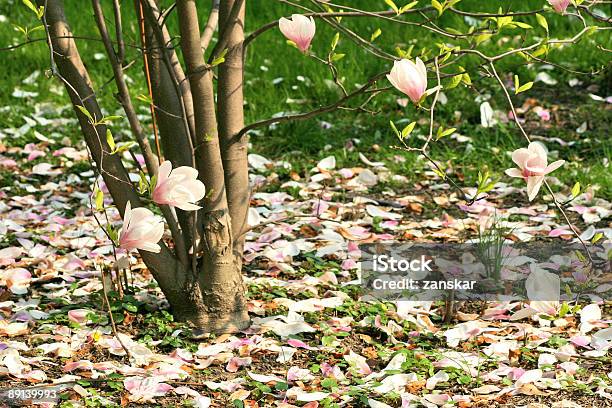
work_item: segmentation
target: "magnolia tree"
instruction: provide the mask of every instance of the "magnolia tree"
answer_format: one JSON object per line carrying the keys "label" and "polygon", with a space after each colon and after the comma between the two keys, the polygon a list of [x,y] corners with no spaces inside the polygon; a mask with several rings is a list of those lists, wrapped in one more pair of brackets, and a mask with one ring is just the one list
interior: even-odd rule
{"label": "magnolia tree", "polygon": [[[505,2],[486,2],[493,12],[463,12],[460,0],[419,0],[400,5],[393,0],[367,2],[370,7],[383,6],[384,10],[364,10],[323,0],[294,2],[278,0],[294,8],[296,13],[257,28],[247,26],[245,15],[245,0],[217,0],[206,6],[194,0],[178,0],[164,8],[155,0],[134,1],[139,32],[146,85],[150,95],[138,98],[150,104],[153,123],[151,130],[139,121],[125,76],[126,58],[121,2],[93,0],[90,6],[111,67],[118,97],[135,142],[116,145],[109,125],[117,118],[104,116],[93,85],[66,17],[63,0],[23,0],[42,22],[50,51],[51,73],[62,81],[73,105],[92,161],[107,189],[95,185],[91,207],[97,215],[105,214],[103,190],[107,191],[123,218],[123,226],[115,231],[109,222],[100,222],[118,252],[138,251],[167,299],[176,318],[187,321],[203,332],[231,332],[249,326],[241,269],[250,198],[247,157],[248,131],[275,123],[306,119],[341,108],[366,109],[367,103],[382,92],[404,93],[413,104],[407,115],[429,119],[427,141],[415,146],[408,138],[417,121],[400,130],[391,125],[401,144],[397,148],[422,154],[441,177],[450,179],[442,163],[430,158],[428,147],[455,129],[435,125],[435,107],[443,87],[452,99],[451,89],[460,85],[472,86],[470,72],[460,65],[464,56],[479,58],[478,73],[495,81],[507,102],[526,145],[511,155],[518,168],[507,170],[508,176],[521,178],[526,181],[529,200],[534,200],[543,185],[551,193],[545,176],[564,164],[562,160],[549,164],[545,148],[532,142],[518,120],[509,88],[516,94],[527,91],[533,83],[515,77],[514,85],[506,83],[496,64],[505,57],[520,56],[528,63],[543,63],[559,48],[576,44],[597,30],[609,30],[609,20],[596,11],[597,1],[543,0],[539,10],[508,10]],[[287,37],[287,52],[295,52],[294,58],[312,58],[328,67],[341,96],[337,101],[308,112],[270,118],[245,125],[243,81],[245,55],[251,42],[268,30]],[[380,28],[366,36],[352,30],[346,22],[351,18],[371,19],[375,28],[379,23],[403,25],[434,34],[439,40],[430,48],[398,48],[391,38],[384,43],[375,40],[381,32]],[[342,59],[340,39],[360,45],[370,57],[385,60],[388,68],[362,81],[363,85],[351,90],[341,78],[337,62]],[[534,42],[510,47],[493,56],[482,49],[507,30],[539,30]],[[571,38],[557,38],[549,29],[547,17],[554,12],[573,22],[576,31]],[[133,182],[121,159],[127,150],[134,158],[137,148],[144,159],[139,182]],[[331,45],[323,44],[316,49],[328,48],[324,55],[315,55],[311,47],[321,29],[335,33]],[[444,27],[439,20],[450,13],[471,19],[469,27]],[[475,201],[491,186],[484,176],[475,195],[465,199]],[[172,32],[166,22],[176,20],[179,31]],[[553,200],[569,224],[561,204]],[[116,268],[126,268],[120,260]],[[172,238],[165,239],[167,229]]]}

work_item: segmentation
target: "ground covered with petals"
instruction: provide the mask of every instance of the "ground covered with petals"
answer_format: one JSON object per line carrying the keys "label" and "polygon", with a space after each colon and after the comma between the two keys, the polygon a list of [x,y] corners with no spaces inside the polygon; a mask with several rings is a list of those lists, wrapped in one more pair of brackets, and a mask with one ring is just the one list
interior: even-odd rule
{"label": "ground covered with petals", "polygon": [[[455,242],[471,238],[492,213],[505,219],[511,228],[510,240],[560,242],[574,239],[548,197],[528,203],[523,185],[506,180],[496,182],[486,198],[470,204],[421,160],[413,163],[422,180],[414,184],[389,167],[406,160],[399,154],[382,163],[367,158],[373,150],[351,146],[354,162],[340,167],[335,152],[300,170],[287,161],[276,161],[254,153],[249,156],[253,193],[245,257],[245,275],[252,326],[244,332],[195,340],[188,326],[174,321],[149,272],[137,257],[131,257],[126,290],[119,294],[114,280],[106,278],[115,262],[111,245],[90,211],[90,187],[95,178],[84,148],[67,140],[61,130],[74,122],[62,107],[38,103],[19,126],[2,129],[0,152],[3,185],[0,206],[0,388],[53,384],[60,385],[62,406],[104,406],[369,407],[453,406],[606,407],[612,403],[612,377],[609,351],[612,345],[610,304],[595,301],[561,308],[555,315],[537,314],[520,319],[512,317],[528,306],[520,302],[460,304],[451,321],[443,322],[444,302],[380,302],[361,299],[357,278],[358,244],[384,241]],[[612,236],[609,226],[610,203],[588,188],[569,205],[569,213],[586,241],[599,234],[609,240]],[[105,287],[119,335],[115,337],[103,295]],[[570,198],[570,187],[558,184],[560,202]],[[115,209],[109,211],[109,222],[119,225],[121,221]],[[11,138],[22,140],[28,133],[29,143],[10,143]]]}

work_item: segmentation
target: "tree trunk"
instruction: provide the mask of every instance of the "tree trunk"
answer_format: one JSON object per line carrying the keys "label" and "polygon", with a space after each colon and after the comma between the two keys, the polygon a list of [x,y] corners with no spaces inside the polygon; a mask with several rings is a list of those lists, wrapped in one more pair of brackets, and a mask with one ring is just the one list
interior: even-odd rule
{"label": "tree trunk", "polygon": [[[236,262],[233,249],[232,221],[227,199],[224,170],[219,142],[214,99],[213,78],[211,67],[206,65],[201,48],[197,8],[194,0],[178,0],[177,5],[182,49],[193,98],[196,130],[196,161],[200,176],[207,189],[207,196],[204,201],[201,217],[203,228],[202,256],[199,277],[200,286],[206,306],[206,313],[198,317],[198,326],[205,331],[235,331],[248,327],[250,322],[247,311],[240,262]],[[222,100],[226,97],[219,94],[218,99]]]}

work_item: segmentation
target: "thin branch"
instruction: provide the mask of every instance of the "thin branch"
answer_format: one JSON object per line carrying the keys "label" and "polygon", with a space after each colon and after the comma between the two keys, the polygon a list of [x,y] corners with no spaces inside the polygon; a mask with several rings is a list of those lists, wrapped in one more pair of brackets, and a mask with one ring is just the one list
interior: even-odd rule
{"label": "thin branch", "polygon": [[266,119],[248,125],[240,131],[236,137],[240,137],[250,131],[259,127],[295,120],[305,120],[316,116],[320,114],[332,111],[342,105],[347,101],[359,95],[364,93],[378,80],[384,77],[388,72],[382,72],[370,78],[365,85],[362,86],[355,91],[339,99],[335,102],[309,112]]}
{"label": "thin branch", "polygon": [[217,28],[218,24],[219,16],[219,4],[220,0],[212,0],[211,11],[210,11],[206,25],[203,30],[200,40],[200,44],[204,55],[212,39],[214,33]]}
{"label": "thin branch", "polygon": [[117,58],[120,65],[122,65],[125,57],[125,45],[123,37],[122,25],[121,8],[120,0],[113,0],[113,8],[115,24],[115,35],[118,46],[117,54]]}
{"label": "thin branch", "polygon": [[[113,70],[118,92],[117,96],[123,108],[129,123],[131,129],[141,149],[150,178],[158,172],[159,146],[158,149],[158,157],[156,158],[152,151],[139,119],[133,105],[129,91],[118,56],[115,52],[110,41],[109,33],[106,26],[103,12],[100,0],[92,0],[92,5],[94,12],[94,16],[106,50],[109,61]],[[175,244],[175,251],[181,262],[187,266],[187,250],[176,219],[168,208],[162,208],[162,213],[170,228]]]}
{"label": "thin branch", "polygon": [[208,61],[209,65],[225,48],[226,50],[229,40],[229,30],[228,28],[232,26],[232,22],[237,19],[243,4],[245,0],[237,0],[233,5],[230,14],[227,19],[224,23],[220,30],[219,39],[212,51],[210,55]]}

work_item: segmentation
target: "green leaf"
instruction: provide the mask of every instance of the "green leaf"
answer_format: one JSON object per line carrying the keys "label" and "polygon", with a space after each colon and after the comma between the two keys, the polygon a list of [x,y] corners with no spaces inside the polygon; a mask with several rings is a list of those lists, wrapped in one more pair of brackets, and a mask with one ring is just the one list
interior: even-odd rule
{"label": "green leaf", "polygon": [[286,391],[288,388],[288,384],[283,382],[279,382],[275,384],[274,388],[277,390],[282,391]]}
{"label": "green leaf", "polygon": [[522,85],[517,89],[516,88],[515,94],[518,94],[525,91],[530,90],[534,83],[533,81],[531,82],[529,82]]}
{"label": "green leaf", "polygon": [[103,208],[104,204],[104,196],[103,192],[99,189],[97,185],[96,186],[94,191],[94,195],[95,209],[100,212]]}
{"label": "green leaf", "polygon": [[338,33],[337,31],[336,34],[335,34],[331,44],[331,49],[333,52],[336,48],[339,41],[340,35],[339,31]]}
{"label": "green leaf", "polygon": [[581,188],[580,182],[576,182],[571,191],[571,194],[573,198],[577,197],[580,193],[581,189],[580,186]]}
{"label": "green leaf", "polygon": [[371,37],[370,41],[372,42],[382,34],[382,30],[379,28],[377,28],[371,36]]}
{"label": "green leaf", "polygon": [[531,25],[521,22],[516,21],[518,22],[513,22],[513,25],[517,26],[521,28],[528,29],[532,29],[533,27]]}
{"label": "green leaf", "polygon": [[484,33],[486,34],[481,34],[475,37],[476,44],[478,45],[488,40],[492,37],[492,34],[490,34]]}
{"label": "green leaf", "polygon": [[132,147],[136,145],[136,143],[132,141],[121,144],[113,153],[114,154],[119,154],[129,150]]}
{"label": "green leaf", "polygon": [[536,18],[539,25],[543,27],[548,33],[549,29],[547,21],[545,17],[538,13],[536,13]]}
{"label": "green leaf", "polygon": [[401,139],[400,133],[397,128],[393,121],[390,121],[390,125],[392,129],[396,135],[397,137]]}
{"label": "green leaf", "polygon": [[109,130],[111,129],[107,129],[106,134],[106,140],[108,144],[111,149],[111,152],[114,152],[115,150],[116,145],[111,131]]}
{"label": "green leaf", "polygon": [[149,104],[153,104],[153,102],[152,98],[148,95],[140,94],[135,98],[145,103]]}
{"label": "green leaf", "polygon": [[228,51],[228,49],[226,48],[212,61],[211,66],[214,67],[218,65],[219,65],[225,61],[225,57]]}
{"label": "green leaf", "polygon": [[406,138],[411,134],[415,127],[416,123],[417,122],[412,122],[402,129],[401,134],[402,138],[404,139]]}
{"label": "green leaf", "polygon": [[152,193],[155,188],[157,183],[157,175],[155,175],[151,177],[150,184],[150,189]]}
{"label": "green leaf", "polygon": [[137,306],[133,304],[129,303],[122,303],[122,307],[126,310],[133,313],[136,313],[138,310]]}
{"label": "green leaf", "polygon": [[412,2],[407,4],[399,9],[399,13],[397,14],[401,14],[411,9],[416,5],[418,4],[418,1],[414,1]]}
{"label": "green leaf", "polygon": [[335,62],[340,60],[345,57],[346,54],[342,53],[334,53],[331,57],[331,62]]}
{"label": "green leaf", "polygon": [[594,244],[598,242],[603,236],[603,234],[602,232],[598,232],[592,239],[591,242]]}
{"label": "green leaf", "polygon": [[437,135],[436,140],[439,140],[444,137],[450,135],[456,131],[456,128],[451,128],[444,130],[443,127],[440,127],[437,132]]}
{"label": "green leaf", "polygon": [[30,0],[22,0],[23,4],[29,8],[34,12],[37,13],[38,11],[36,7],[34,5]]}
{"label": "green leaf", "polygon": [[463,74],[459,74],[461,75],[456,75],[451,78],[450,82],[446,87],[447,89],[451,89],[456,87],[461,83],[463,76]]}
{"label": "green leaf", "polygon": [[446,174],[442,171],[435,167],[431,167],[433,168],[431,170],[437,175],[443,179],[446,179]]}
{"label": "green leaf", "polygon": [[33,11],[37,16],[40,20],[44,14],[44,6],[37,7],[29,0],[22,0],[23,4]]}
{"label": "green leaf", "polygon": [[385,3],[391,7],[395,12],[399,14],[399,9],[395,3],[391,0],[385,0]]}
{"label": "green leaf", "polygon": [[85,107],[80,105],[76,105],[76,106],[89,120],[92,125],[95,121],[93,117],[90,113]]}
{"label": "green leaf", "polygon": [[111,123],[115,120],[122,119],[122,116],[115,115],[111,115],[111,116],[104,117],[94,123],[95,126],[100,125],[107,125]]}
{"label": "green leaf", "polygon": [[140,171],[139,174],[140,178],[139,179],[138,189],[140,194],[144,194],[148,189],[148,187],[149,183],[148,183],[145,175],[143,171]]}
{"label": "green leaf", "polygon": [[438,12],[439,16],[441,16],[444,11],[444,8],[440,2],[436,0],[432,0],[431,3],[431,4]]}
{"label": "green leaf", "polygon": [[336,388],[338,385],[336,380],[332,378],[326,378],[321,381],[321,385],[323,388],[330,389]]}

